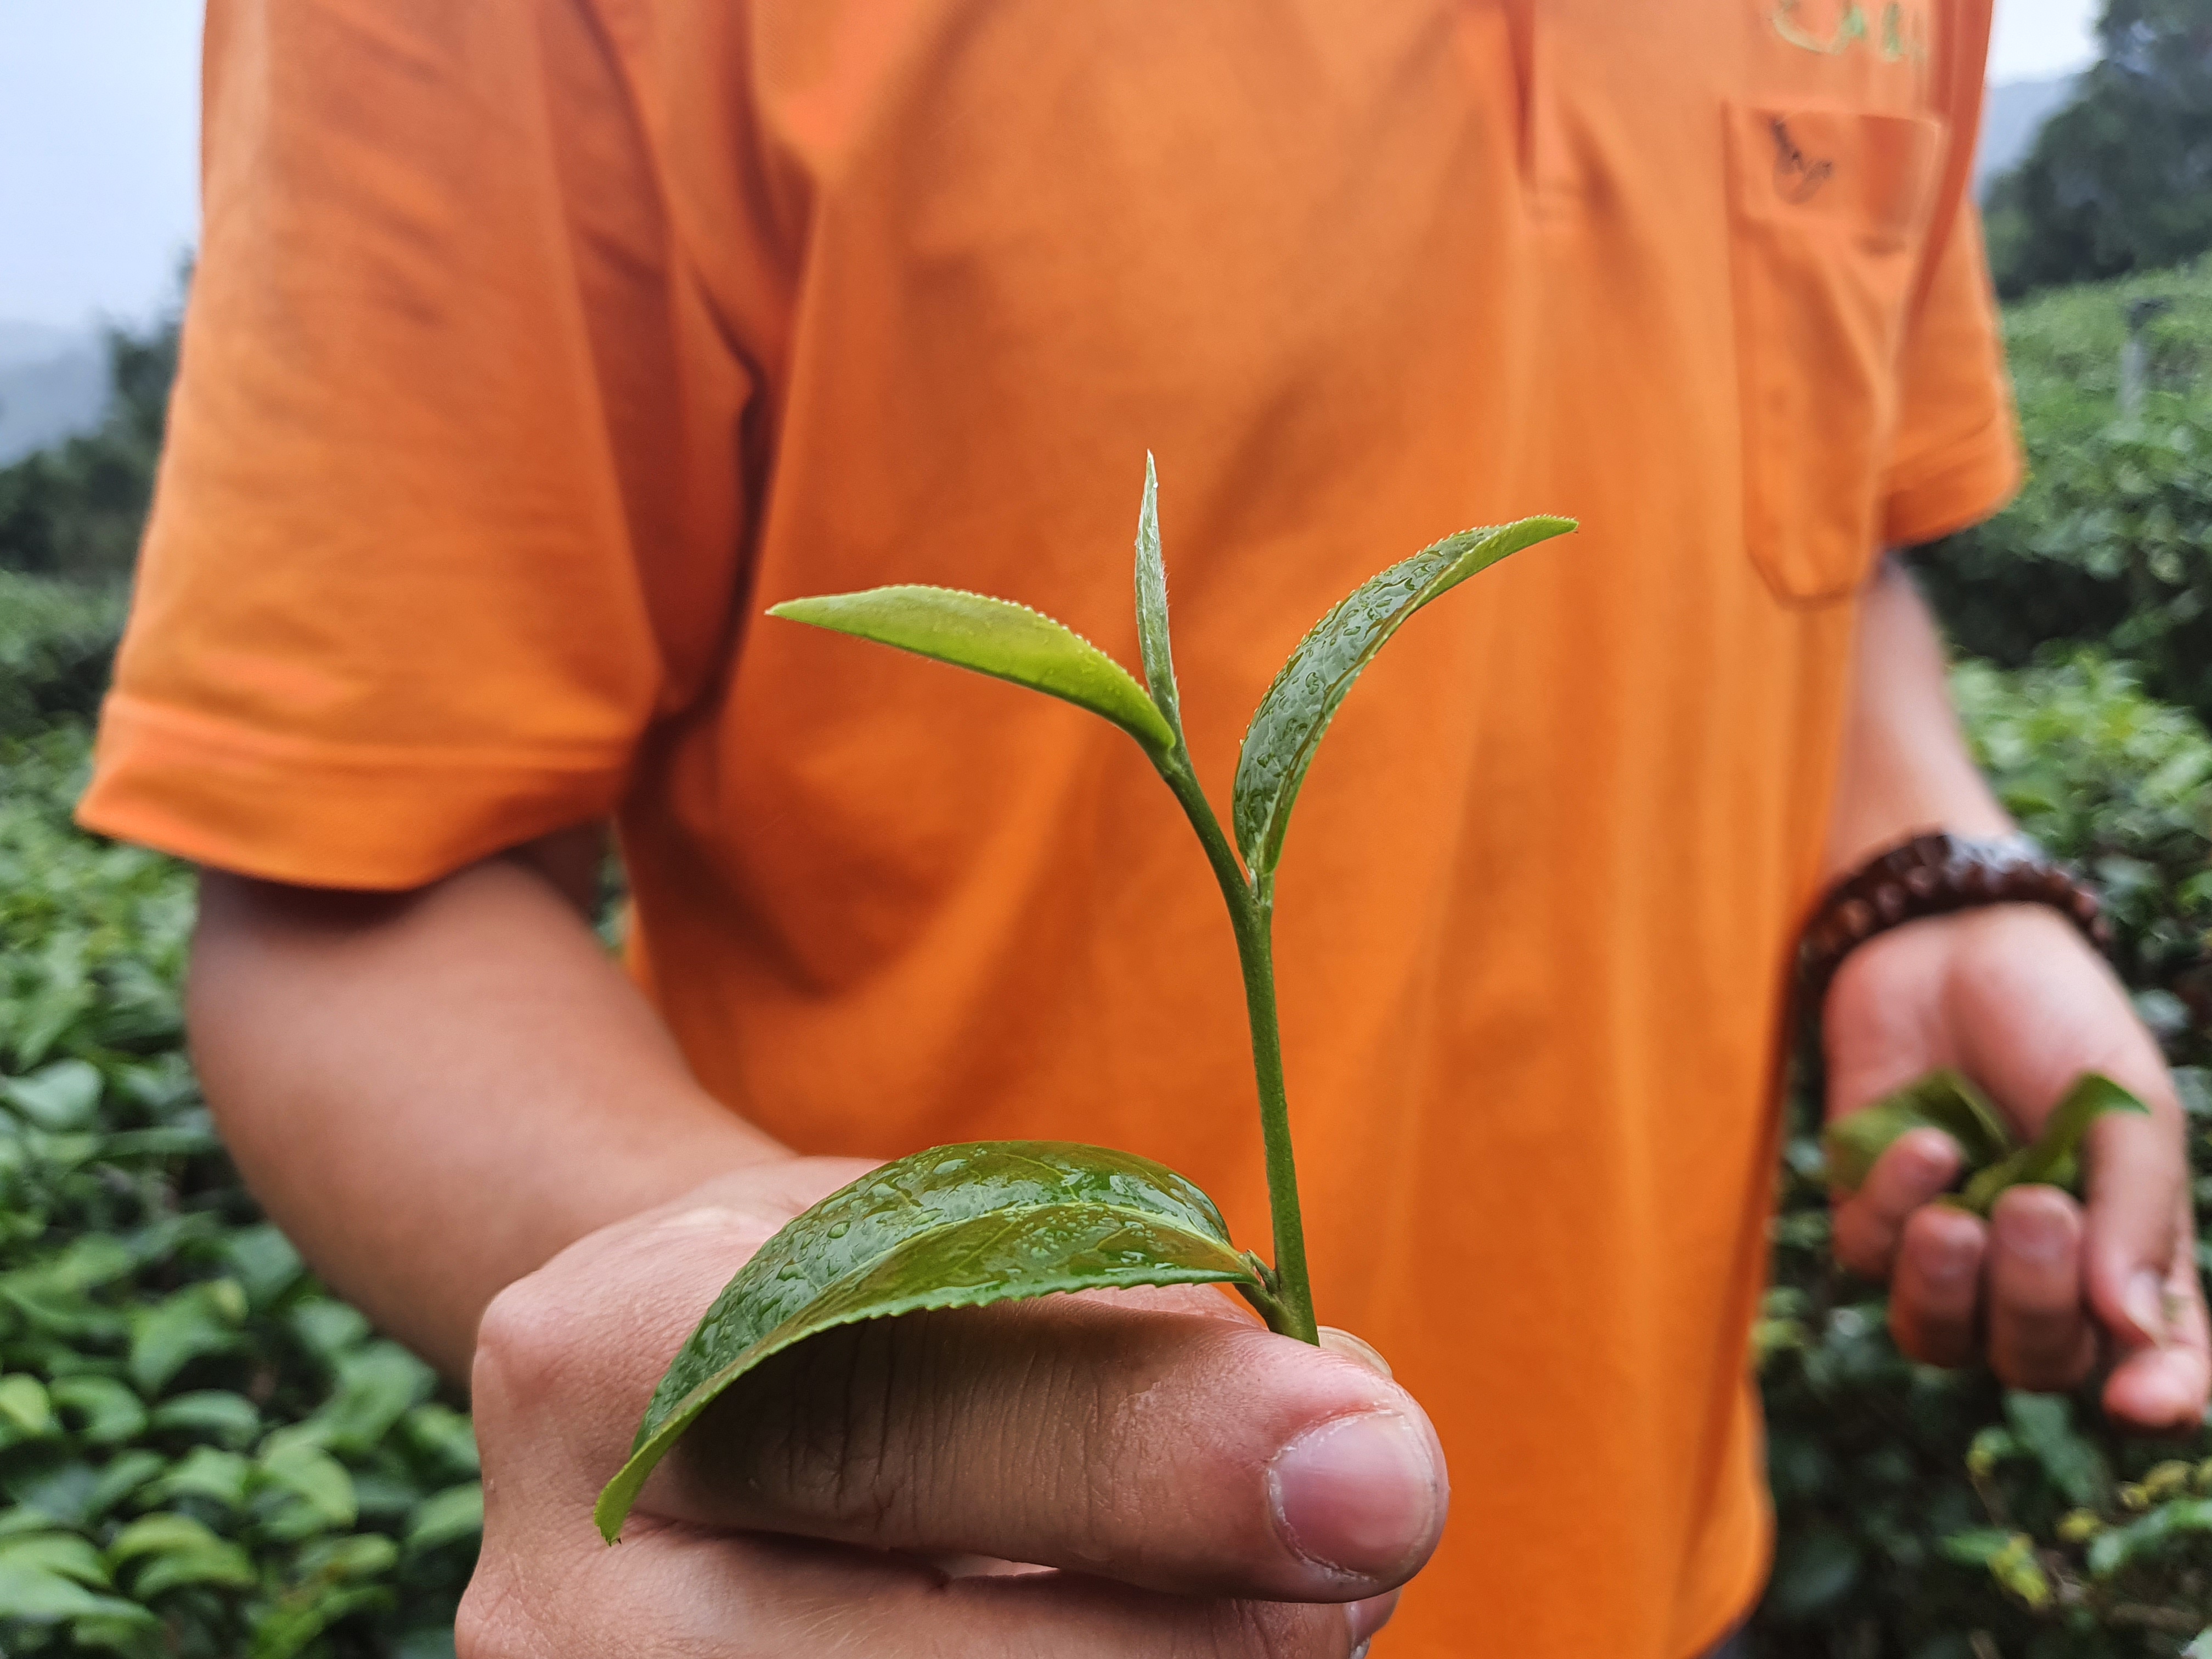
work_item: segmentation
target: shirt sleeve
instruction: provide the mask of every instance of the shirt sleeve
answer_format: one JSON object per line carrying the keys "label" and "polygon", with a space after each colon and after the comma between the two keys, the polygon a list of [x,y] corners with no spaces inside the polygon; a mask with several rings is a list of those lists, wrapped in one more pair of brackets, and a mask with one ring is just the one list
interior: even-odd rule
{"label": "shirt sleeve", "polygon": [[1936,539],[1991,516],[2010,499],[2023,478],[2023,464],[1978,216],[1968,204],[1948,240],[1908,341],[1899,424],[1886,480],[1885,539],[1892,546],[1907,546]]}
{"label": "shirt sleeve", "polygon": [[303,884],[405,888],[616,806],[648,725],[698,690],[732,600],[744,503],[734,456],[753,377],[688,304],[641,122],[607,33],[571,0],[211,0],[206,36],[203,235],[155,508],[81,821],[89,829],[237,872]]}
{"label": "shirt sleeve", "polygon": [[1946,15],[1948,105],[1953,143],[1945,169],[1934,263],[1926,273],[1904,347],[1899,416],[1884,485],[1884,536],[1888,545],[1905,546],[1929,541],[1978,522],[1997,511],[2020,487],[2024,470],[1980,220],[1968,189],[1973,141],[1979,123],[1989,27],[1987,0],[1962,0]]}

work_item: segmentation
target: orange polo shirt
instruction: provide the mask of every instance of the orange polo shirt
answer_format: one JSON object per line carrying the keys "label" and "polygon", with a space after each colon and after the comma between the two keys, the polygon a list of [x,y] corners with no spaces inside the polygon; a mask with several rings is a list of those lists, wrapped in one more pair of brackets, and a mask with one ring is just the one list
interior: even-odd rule
{"label": "orange polo shirt", "polygon": [[1925,538],[1990,512],[2018,471],[1977,230],[1963,202],[1988,0],[218,0],[209,11],[204,236],[155,516],[83,822],[209,864],[301,884],[404,888],[562,825],[614,815],[636,890],[635,966],[708,1088],[794,1147],[888,1155],[972,1136],[1079,1138],[1139,1151],[1192,1174],[1264,1245],[1263,1177],[1231,935],[1188,828],[1127,738],[1061,703],[759,615],[773,600],[900,580],[946,583],[1030,602],[1134,663],[1129,552],[1146,449],[1158,452],[1184,708],[1201,775],[1224,798],[1243,721],[1300,632],[1360,579],[1443,532],[1542,510],[1578,516],[1581,533],[1518,556],[1417,619],[1352,695],[1304,790],[1280,878],[1278,941],[1290,1085],[1322,1316],[1373,1338],[1436,1418],[1457,1491],[1449,1534],[1378,1654],[1682,1659],[1717,1638],[1756,1595],[1767,1544],[1745,1341],[1765,1262],[1780,992],[1827,817],[1857,592],[1883,544]]}

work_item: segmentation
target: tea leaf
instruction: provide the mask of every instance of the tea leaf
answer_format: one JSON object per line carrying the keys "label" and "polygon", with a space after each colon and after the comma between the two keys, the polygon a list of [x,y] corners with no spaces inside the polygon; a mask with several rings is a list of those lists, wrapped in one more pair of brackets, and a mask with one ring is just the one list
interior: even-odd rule
{"label": "tea leaf", "polygon": [[53,1573],[94,1589],[109,1589],[112,1580],[97,1549],[86,1539],[70,1534],[47,1533],[0,1539],[0,1563]]}
{"label": "tea leaf", "polygon": [[2079,1142],[2095,1120],[2109,1111],[2147,1112],[2148,1109],[2122,1086],[2099,1074],[2085,1073],[2052,1113],[2036,1142],[2021,1148],[1984,1096],[1960,1074],[1947,1070],[1931,1073],[1895,1094],[1831,1123],[1823,1138],[1829,1181],[1838,1191],[1856,1192],[1892,1142],[1913,1128],[1934,1127],[1949,1135],[1961,1147],[1966,1178],[1963,1189],[1948,1202],[1985,1216],[2002,1192],[2016,1185],[2044,1182],[2075,1189],[2079,1182]]}
{"label": "tea leaf", "polygon": [[1259,705],[1243,741],[1233,787],[1233,819],[1237,844],[1256,882],[1269,880],[1278,860],[1291,810],[1319,742],[1350,688],[1377,652],[1413,614],[1461,582],[1516,551],[1577,527],[1571,520],[1540,516],[1503,526],[1475,528],[1446,538],[1374,576],[1328,612],[1294,649]]}
{"label": "tea leaf", "polygon": [[99,1071],[81,1059],[66,1059],[51,1063],[28,1076],[0,1083],[0,1098],[35,1125],[53,1132],[82,1128],[93,1122],[100,1098],[102,1082]]}
{"label": "tea leaf", "polygon": [[827,1198],[784,1226],[730,1281],[665,1374],[641,1421],[630,1460],[603,1491],[594,1513],[604,1536],[613,1542],[646,1477],[688,1426],[738,1377],[770,1356],[831,1327],[922,1310],[977,1306],[1092,1287],[1215,1282],[1258,1287],[1259,1273],[1231,1244],[1218,1209],[1195,1185],[1159,1164],[1126,1152],[1055,1142],[991,1142],[936,1147],[882,1167]]}
{"label": "tea leaf", "polygon": [[95,1375],[85,1374],[56,1379],[48,1390],[54,1407],[84,1419],[78,1432],[86,1442],[96,1445],[127,1442],[139,1436],[148,1425],[149,1415],[137,1394],[118,1380]]}
{"label": "tea leaf", "polygon": [[98,1595],[70,1578],[28,1563],[0,1561],[0,1607],[9,1619],[33,1625],[94,1614],[128,1617],[150,1625],[153,1614],[118,1598]]}
{"label": "tea leaf", "polygon": [[483,1519],[483,1498],[481,1483],[473,1480],[433,1495],[417,1505],[404,1537],[404,1547],[410,1554],[427,1552],[481,1533]]}
{"label": "tea leaf", "polygon": [[236,1450],[251,1443],[260,1431],[261,1413],[247,1397],[229,1390],[201,1390],[174,1396],[156,1407],[150,1416],[155,1429],[186,1434]]}
{"label": "tea leaf", "polygon": [[1158,515],[1158,484],[1154,457],[1148,452],[1136,547],[1135,588],[1141,657],[1152,699],[1181,744],[1183,735],[1171,650],[1165,574]]}
{"label": "tea leaf", "polygon": [[1978,1169],[2005,1156],[2016,1146],[2013,1134],[1984,1095],[1960,1073],[1948,1068],[1929,1074],[1900,1091],[1829,1124],[1824,1137],[1828,1179],[1838,1190],[1856,1193],[1889,1146],[1909,1131],[1927,1127],[1943,1132],[1960,1147],[1967,1170]]}
{"label": "tea leaf", "polygon": [[919,585],[898,585],[843,594],[798,599],[771,606],[768,614],[879,642],[1045,692],[1096,713],[1127,731],[1151,752],[1165,753],[1175,745],[1175,732],[1151,697],[1117,662],[1062,624],[1021,605],[957,590]]}
{"label": "tea leaf", "polygon": [[2014,1186],[2045,1183],[2072,1188],[2079,1182],[2078,1146],[2089,1128],[2100,1118],[2111,1111],[2148,1115],[2148,1108],[2129,1091],[2101,1074],[2084,1073],[2048,1118],[2036,1142],[1978,1171],[1968,1181],[1957,1202],[1978,1214],[1988,1214],[2001,1194]]}

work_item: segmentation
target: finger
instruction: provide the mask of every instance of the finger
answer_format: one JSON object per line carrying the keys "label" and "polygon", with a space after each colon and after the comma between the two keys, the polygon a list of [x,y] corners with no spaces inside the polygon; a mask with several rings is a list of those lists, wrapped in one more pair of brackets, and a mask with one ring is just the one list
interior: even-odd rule
{"label": "finger", "polygon": [[1292,1604],[1170,1595],[1066,1572],[951,1578],[908,1558],[845,1546],[653,1523],[611,1552],[591,1540],[545,1549],[569,1529],[524,1541],[489,1522],[483,1559],[460,1612],[455,1635],[459,1659],[539,1659],[544,1653],[651,1653],[663,1659],[769,1659],[772,1656],[863,1652],[875,1659],[1030,1659],[1044,1653],[1059,1659],[1348,1659],[1389,1614],[1369,1605]]}
{"label": "finger", "polygon": [[1448,1502],[1442,1451],[1424,1413],[1404,1391],[1353,1361],[1228,1320],[1060,1297],[872,1322],[816,1336],[743,1378],[687,1437],[653,1508],[705,1524],[787,1532],[882,1548],[981,1554],[1098,1573],[1159,1590],[1283,1599],[1358,1600],[1403,1583],[1433,1550]]}
{"label": "finger", "polygon": [[1987,1239],[1986,1229],[1972,1214],[1940,1204],[1929,1204],[1915,1212],[1906,1222],[1892,1282],[1889,1322],[1899,1347],[1911,1357],[1925,1364],[1953,1368],[1966,1364],[1976,1354],[1976,1319]]}
{"label": "finger", "polygon": [[1988,1252],[1990,1353],[1992,1366],[2008,1386],[2045,1393],[2069,1389],[2086,1376],[2096,1358],[2096,1340],[2083,1304],[2081,1261],[2082,1217],[2079,1207],[2063,1193],[2051,1187],[2030,1186],[2011,1188],[2000,1198],[1992,1213]]}
{"label": "finger", "polygon": [[2185,1208],[2176,1221],[2177,1243],[2164,1285],[2158,1316],[2166,1334],[2163,1342],[2136,1347],[2119,1360],[2105,1386],[2104,1397],[2106,1413],[2123,1425],[2153,1433],[2191,1427],[2203,1420],[2212,1390],[2212,1340],[2208,1339],[2207,1315],[2196,1263],[2195,1242]]}
{"label": "finger", "polygon": [[1942,1194],[1955,1180],[1961,1168],[1961,1154],[1955,1142],[1938,1130],[1920,1127],[1899,1137],[1878,1159],[1860,1190],[1836,1207],[1833,1236],[1835,1256],[1850,1270],[1869,1279],[1882,1279],[1889,1277],[1907,1219],[1916,1211]]}

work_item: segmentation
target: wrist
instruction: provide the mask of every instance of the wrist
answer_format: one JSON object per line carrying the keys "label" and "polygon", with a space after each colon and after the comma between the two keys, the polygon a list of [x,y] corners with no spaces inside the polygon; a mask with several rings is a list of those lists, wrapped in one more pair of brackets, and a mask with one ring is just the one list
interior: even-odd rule
{"label": "wrist", "polygon": [[1928,799],[1917,803],[1919,811],[1889,810],[1856,814],[1839,811],[1830,827],[1823,862],[1822,882],[1831,886],[1850,877],[1884,854],[1920,834],[1939,831],[1975,842],[2002,842],[2023,836],[2020,827],[1975,775],[1973,789],[1959,789],[1941,804]]}

